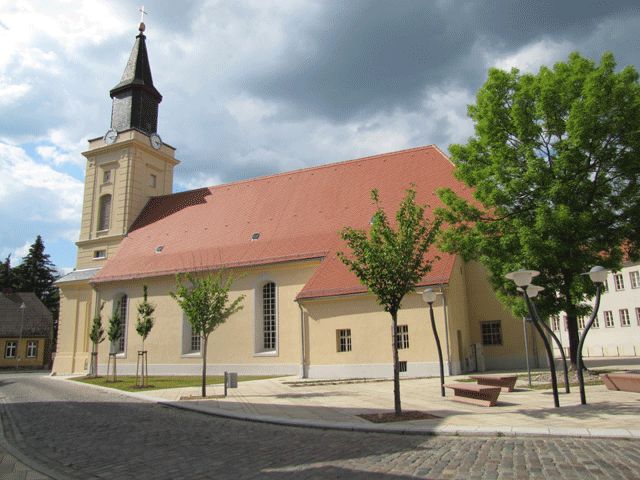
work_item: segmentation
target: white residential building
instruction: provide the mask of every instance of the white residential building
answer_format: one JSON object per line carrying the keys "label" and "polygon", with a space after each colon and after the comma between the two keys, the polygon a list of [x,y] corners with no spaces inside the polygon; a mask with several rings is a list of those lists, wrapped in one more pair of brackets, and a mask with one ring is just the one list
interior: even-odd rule
{"label": "white residential building", "polygon": [[[605,285],[605,290],[602,295],[597,317],[587,336],[583,350],[583,357],[627,357],[631,356],[640,357],[640,262],[627,262],[620,271],[609,273]],[[551,319],[550,324],[567,352],[569,343],[567,334],[566,315],[561,315]],[[581,333],[589,317],[579,318],[579,329]],[[556,348],[556,356],[560,355]]]}

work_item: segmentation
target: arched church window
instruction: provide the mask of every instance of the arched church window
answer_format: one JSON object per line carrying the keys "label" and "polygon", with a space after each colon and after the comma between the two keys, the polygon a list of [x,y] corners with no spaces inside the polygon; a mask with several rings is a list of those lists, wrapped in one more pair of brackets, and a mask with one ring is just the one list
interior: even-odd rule
{"label": "arched church window", "polygon": [[268,282],[263,286],[262,293],[263,341],[263,350],[276,350],[277,326],[276,293],[276,284],[273,282]]}
{"label": "arched church window", "polygon": [[128,303],[128,297],[125,293],[119,297],[116,303],[116,308],[119,308],[118,312],[120,319],[122,335],[119,340],[117,346],[116,353],[125,353],[125,343],[127,331],[127,325]]}
{"label": "arched church window", "polygon": [[99,209],[98,230],[100,231],[109,229],[110,221],[110,217],[112,198],[110,194],[100,196]]}

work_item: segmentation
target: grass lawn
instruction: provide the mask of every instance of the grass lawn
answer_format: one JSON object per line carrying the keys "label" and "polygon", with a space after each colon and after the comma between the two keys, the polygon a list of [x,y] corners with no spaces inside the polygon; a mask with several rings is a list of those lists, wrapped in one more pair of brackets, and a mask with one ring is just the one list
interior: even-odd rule
{"label": "grass lawn", "polygon": [[[75,381],[117,389],[131,392],[186,387],[197,387],[201,386],[201,376],[148,376],[148,386],[144,388],[136,387],[135,382],[136,376],[118,376],[118,382],[108,382],[105,376],[94,377],[81,377],[72,379]],[[238,382],[272,378],[276,378],[279,376],[238,376]],[[224,383],[224,376],[207,376],[207,385],[220,384]]]}

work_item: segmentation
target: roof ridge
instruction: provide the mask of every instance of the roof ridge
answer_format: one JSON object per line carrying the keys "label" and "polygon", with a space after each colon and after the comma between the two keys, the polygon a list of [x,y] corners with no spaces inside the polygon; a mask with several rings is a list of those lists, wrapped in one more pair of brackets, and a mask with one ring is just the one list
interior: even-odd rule
{"label": "roof ridge", "polygon": [[378,158],[388,156],[393,156],[410,152],[415,151],[435,149],[446,157],[438,147],[434,144],[430,144],[425,146],[416,147],[373,155],[330,163],[302,168],[298,169],[245,179],[202,188],[219,188],[232,185],[235,185],[282,176],[323,169],[330,168],[356,162],[372,160]]}
{"label": "roof ridge", "polygon": [[175,196],[183,194],[187,194],[205,189],[217,189],[230,186],[243,184],[259,180],[263,180],[288,175],[311,171],[315,171],[327,168],[330,168],[347,164],[371,160],[382,157],[389,156],[393,156],[415,151],[428,150],[434,150],[441,154],[448,159],[446,154],[434,144],[430,144],[424,146],[416,147],[395,151],[346,160],[325,164],[312,166],[283,172],[281,172],[224,183],[217,185],[199,187],[194,189],[162,195],[154,196],[151,200]]}

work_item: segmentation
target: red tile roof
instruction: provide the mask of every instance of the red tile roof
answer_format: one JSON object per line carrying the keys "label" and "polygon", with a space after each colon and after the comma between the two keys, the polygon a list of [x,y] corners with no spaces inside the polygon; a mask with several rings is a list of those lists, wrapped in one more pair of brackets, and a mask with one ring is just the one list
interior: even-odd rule
{"label": "red tile roof", "polygon": [[[413,149],[390,153],[169,195],[151,199],[114,255],[91,281],[96,283],[150,277],[184,272],[269,264],[295,260],[322,258],[322,263],[297,298],[308,298],[365,292],[357,278],[337,259],[335,252],[345,247],[338,233],[345,226],[366,229],[375,210],[369,192],[376,187],[379,191],[382,205],[392,218],[407,189],[415,183],[418,202],[434,207],[440,204],[434,191],[446,185],[466,198],[471,198],[470,190],[453,177],[453,165],[436,146],[427,146]],[[430,256],[438,255],[432,270],[423,280],[424,285],[448,282],[454,260],[453,256],[433,251]],[[260,233],[259,239],[252,240],[253,233]],[[155,253],[160,245],[163,251]]]}

